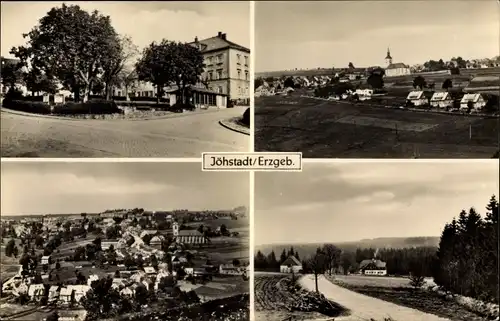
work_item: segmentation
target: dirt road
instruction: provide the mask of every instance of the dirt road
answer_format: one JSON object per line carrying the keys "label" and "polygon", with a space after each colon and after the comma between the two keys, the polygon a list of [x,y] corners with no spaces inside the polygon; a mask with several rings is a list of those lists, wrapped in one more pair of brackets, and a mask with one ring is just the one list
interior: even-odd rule
{"label": "dirt road", "polygon": [[[379,321],[389,317],[396,321],[450,321],[449,319],[443,318],[413,309],[401,306],[388,302],[360,294],[354,292],[333,284],[321,275],[318,279],[318,285],[319,291],[323,293],[327,298],[343,306],[351,311],[351,316],[336,318],[336,321],[343,321],[352,320],[367,321],[372,318]],[[299,280],[300,284],[306,289],[314,292],[315,286],[314,276],[306,275]]]}
{"label": "dirt road", "polygon": [[226,129],[219,124],[220,120],[243,115],[245,108],[239,108],[222,109],[217,111],[188,113],[179,117],[148,120],[70,120],[45,117],[29,116],[1,111],[1,139],[2,157],[201,157],[202,152],[214,152],[247,151],[249,147],[249,136]]}

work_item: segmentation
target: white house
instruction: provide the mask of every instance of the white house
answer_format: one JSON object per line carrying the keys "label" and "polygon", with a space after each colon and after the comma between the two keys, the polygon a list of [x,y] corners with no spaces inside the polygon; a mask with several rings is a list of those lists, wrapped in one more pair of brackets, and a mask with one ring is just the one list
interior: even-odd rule
{"label": "white house", "polygon": [[86,285],[69,285],[68,288],[73,291],[74,291],[74,296],[75,302],[80,302],[80,301],[87,293],[91,288],[90,286]]}
{"label": "white house", "polygon": [[435,93],[434,93],[430,100],[430,104],[432,107],[439,108],[449,108],[453,106],[453,99],[450,94],[449,92],[437,92]]}
{"label": "white house", "polygon": [[472,93],[470,94],[465,94],[461,100],[460,103],[460,108],[461,110],[465,110],[469,108],[469,104],[472,104],[472,109],[476,110],[476,111],[480,110],[484,108],[487,102],[480,93]]}
{"label": "white house", "polygon": [[372,96],[374,92],[373,89],[356,89],[355,94],[356,94],[360,97],[370,97]]}
{"label": "white house", "polygon": [[376,259],[372,259],[370,260],[365,260],[361,261],[359,268],[361,273],[367,275],[377,275],[382,276],[387,275],[386,262]]}
{"label": "white house", "polygon": [[407,99],[407,101],[411,102],[415,106],[419,106],[426,105],[428,102],[428,100],[423,91],[412,91],[408,94]]}
{"label": "white house", "polygon": [[302,269],[302,264],[297,258],[293,256],[289,256],[280,266],[280,272],[283,273],[299,273]]}
{"label": "white house", "polygon": [[90,275],[87,280],[87,285],[90,286],[91,286],[92,282],[97,281],[99,280],[99,276],[94,274],[95,275]]}
{"label": "white house", "polygon": [[31,284],[29,287],[28,291],[28,295],[30,298],[30,299],[35,301],[39,300],[43,297],[45,289],[44,285],[42,284]]}

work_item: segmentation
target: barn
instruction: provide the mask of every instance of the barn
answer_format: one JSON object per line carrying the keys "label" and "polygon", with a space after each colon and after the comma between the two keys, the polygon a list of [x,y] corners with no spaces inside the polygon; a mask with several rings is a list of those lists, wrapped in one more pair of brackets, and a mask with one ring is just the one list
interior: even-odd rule
{"label": "barn", "polygon": [[302,263],[294,256],[289,256],[280,266],[280,272],[283,273],[300,273],[302,270]]}

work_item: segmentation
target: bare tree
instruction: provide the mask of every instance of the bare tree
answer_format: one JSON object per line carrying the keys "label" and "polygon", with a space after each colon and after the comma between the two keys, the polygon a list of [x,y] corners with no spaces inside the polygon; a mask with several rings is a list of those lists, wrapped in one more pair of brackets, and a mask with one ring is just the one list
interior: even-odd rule
{"label": "bare tree", "polygon": [[324,273],[325,272],[326,262],[326,258],[325,254],[319,251],[314,255],[314,256],[309,259],[308,264],[310,267],[314,275],[315,281],[315,288],[316,292],[319,292],[318,287],[318,277],[319,275]]}
{"label": "bare tree", "polygon": [[332,271],[340,265],[340,262],[341,250],[336,247],[335,245],[331,244],[324,244],[322,250],[326,258],[325,267],[329,274],[330,276],[332,273]]}

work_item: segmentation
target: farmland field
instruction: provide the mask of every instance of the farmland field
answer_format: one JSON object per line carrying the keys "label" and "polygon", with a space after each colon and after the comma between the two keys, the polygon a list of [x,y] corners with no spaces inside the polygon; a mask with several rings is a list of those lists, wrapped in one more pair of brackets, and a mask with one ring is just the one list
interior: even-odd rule
{"label": "farmland field", "polygon": [[198,295],[201,298],[205,301],[224,298],[242,294],[249,293],[249,281],[244,281],[241,276],[231,276],[229,277],[214,277],[213,280],[201,286],[196,288],[195,291]]}
{"label": "farmland field", "polygon": [[[409,278],[403,277],[394,277],[388,276],[382,277],[376,276],[354,275],[336,275],[330,278],[338,282],[352,286],[372,286],[392,288],[395,287],[411,287],[409,283],[410,282]],[[431,278],[426,278],[426,285],[436,285]]]}
{"label": "farmland field", "polygon": [[491,158],[498,149],[499,122],[497,118],[488,118],[409,111],[327,101],[323,101],[295,96],[283,97],[272,96],[257,98],[255,104],[255,150],[261,152],[302,152],[305,158],[432,158]]}
{"label": "farmland field", "polygon": [[[293,311],[290,307],[298,303],[299,299],[298,293],[292,293],[286,290],[282,283],[290,280],[290,276],[283,274],[265,274],[257,273],[255,276],[255,320],[281,321],[287,318],[293,317],[293,320],[304,320],[318,318],[323,318],[328,317],[323,314],[318,312],[309,312]],[[338,307],[332,302],[333,306],[339,311],[336,316],[347,313],[340,307]]]}

